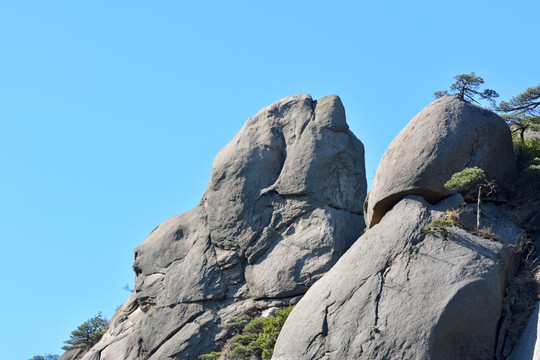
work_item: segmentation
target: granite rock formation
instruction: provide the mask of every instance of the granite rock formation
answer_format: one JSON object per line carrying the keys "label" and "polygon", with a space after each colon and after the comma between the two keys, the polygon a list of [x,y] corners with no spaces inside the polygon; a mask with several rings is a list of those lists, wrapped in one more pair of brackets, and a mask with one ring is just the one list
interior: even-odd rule
{"label": "granite rock formation", "polygon": [[[200,205],[159,225],[135,251],[136,292],[117,311],[101,341],[83,356],[83,360],[142,359],[197,359],[199,355],[220,349],[233,332],[219,325],[244,314],[259,315],[296,303],[280,334],[274,352],[273,360],[333,359],[489,359],[530,358],[535,351],[538,310],[532,315],[531,324],[518,345],[510,325],[514,317],[508,280],[516,270],[520,254],[531,234],[538,236],[538,203],[518,217],[503,197],[512,184],[517,169],[508,126],[494,113],[448,95],[435,101],[419,113],[393,141],[380,164],[367,200],[363,145],[348,129],[342,104],[336,95],[314,101],[307,95],[295,95],[279,101],[250,118],[238,134],[216,157],[206,191]],[[486,229],[476,229],[476,203],[466,203],[468,195],[448,191],[443,186],[452,174],[471,166],[480,166],[500,190],[499,197],[483,203],[481,223]],[[432,220],[452,220],[449,226],[434,226]],[[60,360],[68,360],[69,351]]]}
{"label": "granite rock formation", "polygon": [[[432,206],[420,197],[408,195],[392,208],[378,224],[366,232],[322,279],[315,283],[293,310],[279,336],[273,359],[465,359],[493,359],[497,345],[499,320],[503,309],[503,300],[506,281],[513,269],[514,262],[513,245],[476,236],[459,227],[425,230],[431,221],[444,216],[444,211],[461,203],[464,199],[458,194]],[[507,238],[517,241],[521,232],[517,231]]]}
{"label": "granite rock formation", "polygon": [[[502,209],[494,204],[485,204],[481,223],[492,228],[483,232],[475,228],[476,204],[466,205],[461,194],[453,194],[442,186],[454,173],[475,165],[484,169],[489,180],[495,180],[502,191],[509,186],[516,171],[516,165],[510,132],[504,121],[493,113],[454,97],[446,96],[435,101],[416,116],[394,140],[382,159],[374,179],[373,187],[364,205],[366,223],[370,227],[325,276],[312,286],[290,315],[278,338],[273,359],[279,360],[300,359],[501,359],[505,349],[506,329],[502,320],[505,309],[504,300],[507,280],[514,273],[517,256],[514,248],[525,232],[504,214]],[[452,219],[453,225],[446,227],[430,226],[432,220]]]}
{"label": "granite rock formation", "polygon": [[469,103],[454,96],[447,95],[433,102],[415,116],[390,144],[379,165],[374,178],[373,185],[364,206],[366,224],[371,227],[379,222],[387,211],[407,194],[420,195],[432,204],[453,194],[442,185],[455,173],[469,167],[477,166],[485,171],[487,180],[494,180],[500,190],[505,190],[513,179],[517,169],[513,150],[511,133],[505,122],[493,112]]}
{"label": "granite rock formation", "polygon": [[207,189],[200,204],[192,210],[173,217],[158,226],[135,251],[136,284],[134,293],[112,318],[107,333],[82,359],[89,360],[138,359],[195,359],[201,354],[212,351],[230,335],[227,330],[217,327],[232,317],[247,313],[256,314],[268,308],[295,303],[317,279],[323,276],[360,235],[364,228],[362,206],[366,192],[363,144],[349,131],[342,103],[337,96],[327,96],[314,102],[309,95],[296,95],[281,100],[262,110],[247,122],[237,135],[216,157]]}

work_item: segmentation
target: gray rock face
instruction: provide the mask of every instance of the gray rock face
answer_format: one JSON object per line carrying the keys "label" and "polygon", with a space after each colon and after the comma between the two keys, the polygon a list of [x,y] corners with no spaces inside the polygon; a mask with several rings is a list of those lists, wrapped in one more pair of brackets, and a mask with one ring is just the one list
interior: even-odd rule
{"label": "gray rock face", "polygon": [[497,340],[498,323],[501,313],[506,279],[513,266],[512,246],[475,236],[458,227],[426,231],[422,230],[431,220],[442,217],[444,210],[463,200],[459,194],[431,207],[423,198],[409,195],[396,204],[384,217],[379,224],[368,230],[347,252],[326,275],[313,285],[291,313],[278,338],[273,359],[489,359],[493,359]]}
{"label": "gray rock face", "polygon": [[134,268],[136,275],[135,293],[117,312],[111,321],[109,329],[101,341],[84,356],[84,360],[140,359],[195,359],[198,355],[215,350],[215,343],[226,337],[229,330],[217,327],[232,317],[248,313],[260,313],[265,309],[295,303],[302,294],[334,264],[359,236],[364,228],[362,205],[366,192],[363,145],[348,129],[342,104],[338,97],[331,95],[314,102],[308,94],[285,98],[262,110],[247,122],[238,134],[216,157],[207,189],[200,204],[191,211],[175,216],[158,226],[136,250]]}
{"label": "gray rock face", "polygon": [[453,174],[462,170],[466,167],[478,166],[484,170],[488,180],[495,180],[500,189],[505,189],[514,176],[516,169],[515,157],[512,148],[511,133],[504,121],[492,112],[464,101],[452,96],[444,96],[430,104],[411,120],[392,142],[383,157],[376,172],[372,188],[364,205],[366,224],[370,227],[378,223],[387,211],[407,194],[421,195],[432,204],[452,194],[442,186]]}
{"label": "gray rock face", "polygon": [[[518,226],[497,206],[491,203],[486,203],[481,206],[481,218],[480,227],[488,230],[511,245],[516,245],[521,237],[526,235],[526,232],[522,228]],[[459,221],[462,222],[463,226],[473,230],[476,226],[477,206],[476,204],[468,204],[463,207],[458,216]]]}
{"label": "gray rock face", "polygon": [[62,354],[63,355],[59,357],[59,360],[70,360],[75,359],[80,357],[83,351],[83,349],[79,348],[76,348],[68,350]]}

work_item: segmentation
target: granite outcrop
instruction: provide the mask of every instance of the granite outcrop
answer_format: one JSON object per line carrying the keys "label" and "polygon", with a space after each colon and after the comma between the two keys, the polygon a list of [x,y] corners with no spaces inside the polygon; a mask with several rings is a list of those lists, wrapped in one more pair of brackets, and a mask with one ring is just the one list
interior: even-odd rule
{"label": "granite outcrop", "polygon": [[298,95],[285,98],[263,109],[247,122],[236,136],[217,156],[213,164],[208,186],[200,204],[190,211],[173,217],[160,224],[135,250],[135,291],[128,301],[117,310],[105,335],[82,359],[90,360],[135,359],[195,359],[200,355],[214,350],[230,336],[230,330],[218,326],[231,318],[245,314],[256,315],[267,309],[296,303],[312,284],[324,275],[359,236],[365,227],[362,206],[366,193],[363,144],[352,134],[346,122],[344,108],[339,98],[332,95],[315,101],[308,95]]}

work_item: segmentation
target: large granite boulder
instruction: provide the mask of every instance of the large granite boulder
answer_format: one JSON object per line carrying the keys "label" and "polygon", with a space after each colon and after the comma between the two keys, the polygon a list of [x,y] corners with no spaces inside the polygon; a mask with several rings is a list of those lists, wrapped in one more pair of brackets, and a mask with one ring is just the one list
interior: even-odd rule
{"label": "large granite boulder", "polygon": [[517,168],[513,151],[511,133],[505,122],[493,112],[472,104],[453,96],[444,96],[430,104],[411,120],[392,142],[383,157],[376,172],[372,188],[364,205],[364,210],[367,227],[371,227],[379,222],[386,212],[402,198],[408,194],[420,195],[433,204],[453,193],[442,186],[450,179],[451,175],[468,167],[478,166],[484,170],[488,180],[495,180],[497,186],[502,190],[506,189],[514,176]]}
{"label": "large granite boulder", "polygon": [[[274,360],[305,359],[434,359],[440,360],[494,359],[506,281],[513,268],[514,261],[513,246],[502,241],[479,237],[457,226],[444,228],[424,229],[432,220],[443,217],[444,211],[464,201],[457,193],[433,206],[420,197],[409,195],[397,203],[378,224],[363,234],[330,271],[311,287],[289,316],[279,336],[274,353]],[[494,210],[487,215],[489,222],[504,218]],[[499,227],[503,232],[498,236],[505,236],[512,225]],[[511,241],[516,241],[516,233],[512,231]]]}
{"label": "large granite boulder", "polygon": [[175,216],[158,226],[135,251],[136,284],[134,295],[114,314],[105,337],[84,356],[85,360],[145,359],[195,359],[201,354],[212,351],[230,335],[230,330],[217,327],[233,317],[247,313],[254,315],[268,308],[295,303],[317,279],[323,276],[360,235],[364,228],[362,206],[366,192],[363,144],[348,130],[343,106],[337,96],[328,96],[314,102],[309,95],[296,95],[281,100],[261,111],[247,122],[237,135],[216,157],[207,189],[200,204],[191,211]]}

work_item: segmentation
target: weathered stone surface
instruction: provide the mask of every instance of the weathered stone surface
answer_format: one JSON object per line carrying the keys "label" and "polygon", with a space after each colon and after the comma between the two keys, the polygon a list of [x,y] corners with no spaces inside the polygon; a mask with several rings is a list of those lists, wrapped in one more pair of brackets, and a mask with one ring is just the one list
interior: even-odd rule
{"label": "weathered stone surface", "polygon": [[[252,295],[257,298],[276,298],[293,296],[305,293],[310,285],[330,269],[330,264],[334,264],[355,239],[350,238],[348,234],[350,230],[346,228],[346,224],[350,224],[355,227],[354,232],[359,235],[363,229],[363,223],[358,221],[355,215],[342,210],[337,210],[330,207],[322,207],[300,217],[294,222],[279,236],[279,240],[251,265],[246,266],[245,276]],[[348,239],[348,242],[340,242],[335,239]]]}
{"label": "weathered stone surface", "polygon": [[371,190],[364,205],[366,224],[370,227],[378,223],[387,211],[403,197],[408,194],[420,195],[430,202],[434,203],[452,194],[442,186],[453,174],[462,170],[466,167],[478,166],[484,170],[488,180],[495,180],[500,189],[505,189],[515,174],[516,166],[510,130],[503,120],[492,112],[452,96],[444,96],[430,104],[411,120],[392,142],[383,157],[376,172]]}
{"label": "weathered stone surface", "polygon": [[366,191],[363,144],[348,130],[342,103],[337,96],[328,96],[314,102],[309,95],[296,95],[281,100],[261,111],[247,122],[238,134],[215,158],[207,189],[200,204],[191,211],[175,216],[158,226],[135,251],[134,269],[136,273],[135,294],[116,313],[105,336],[83,359],[88,360],[139,359],[195,359],[201,354],[215,350],[216,343],[226,338],[231,330],[220,329],[218,325],[244,313],[259,314],[266,309],[296,303],[301,295],[336,262],[364,230],[362,207]]}
{"label": "weathered stone surface", "polygon": [[[139,338],[138,331],[140,327],[143,314],[137,302],[136,296],[133,294],[116,312],[112,319],[109,322],[109,326],[107,331],[104,335],[99,343],[91,349],[83,358],[89,360],[110,359],[135,358],[141,355],[139,346],[137,342]],[[71,357],[65,360],[71,360]],[[73,357],[74,360],[79,357]]]}
{"label": "weathered stone surface", "polygon": [[[512,245],[516,245],[521,237],[526,235],[525,231],[514,223],[499,207],[491,203],[486,203],[481,206],[480,228],[487,232],[491,233]],[[474,229],[476,226],[477,214],[477,204],[468,204],[459,211],[458,218],[464,225],[470,229]]]}
{"label": "weathered stone surface", "polygon": [[456,204],[449,198],[432,207],[422,198],[409,195],[396,204],[377,225],[367,231],[347,252],[330,271],[311,287],[290,315],[278,338],[273,359],[493,359],[496,345],[498,323],[501,313],[506,279],[513,265],[512,246],[475,236],[456,226],[442,230],[422,230],[429,222],[442,216],[445,209]]}
{"label": "weathered stone surface", "polygon": [[147,307],[157,304],[161,306],[169,306],[180,303],[224,298],[226,286],[221,277],[221,270],[217,262],[216,254],[210,241],[209,234],[209,229],[206,223],[204,207],[200,204],[195,209],[167,220],[161,224],[148,236],[146,240],[135,249],[135,258],[134,269],[137,275],[135,285],[138,301],[145,311]]}
{"label": "weathered stone surface", "polygon": [[78,358],[80,358],[81,354],[83,353],[83,349],[81,348],[75,348],[68,350],[63,354],[59,358],[59,360],[70,360]]}
{"label": "weathered stone surface", "polygon": [[[241,259],[247,259],[246,281],[252,296],[261,298],[294,296],[301,293],[329,268],[362,231],[363,222],[357,220],[362,211],[360,200],[365,197],[366,187],[363,154],[363,146],[348,129],[342,104],[336,96],[329,96],[314,102],[307,94],[287,98],[265,109],[248,121],[240,132],[216,157],[205,197],[205,205],[211,237],[217,253],[222,255],[230,269],[228,276],[237,280],[244,268],[234,265]],[[301,234],[306,231],[306,223],[319,234]],[[286,259],[279,254],[286,253]]]}

